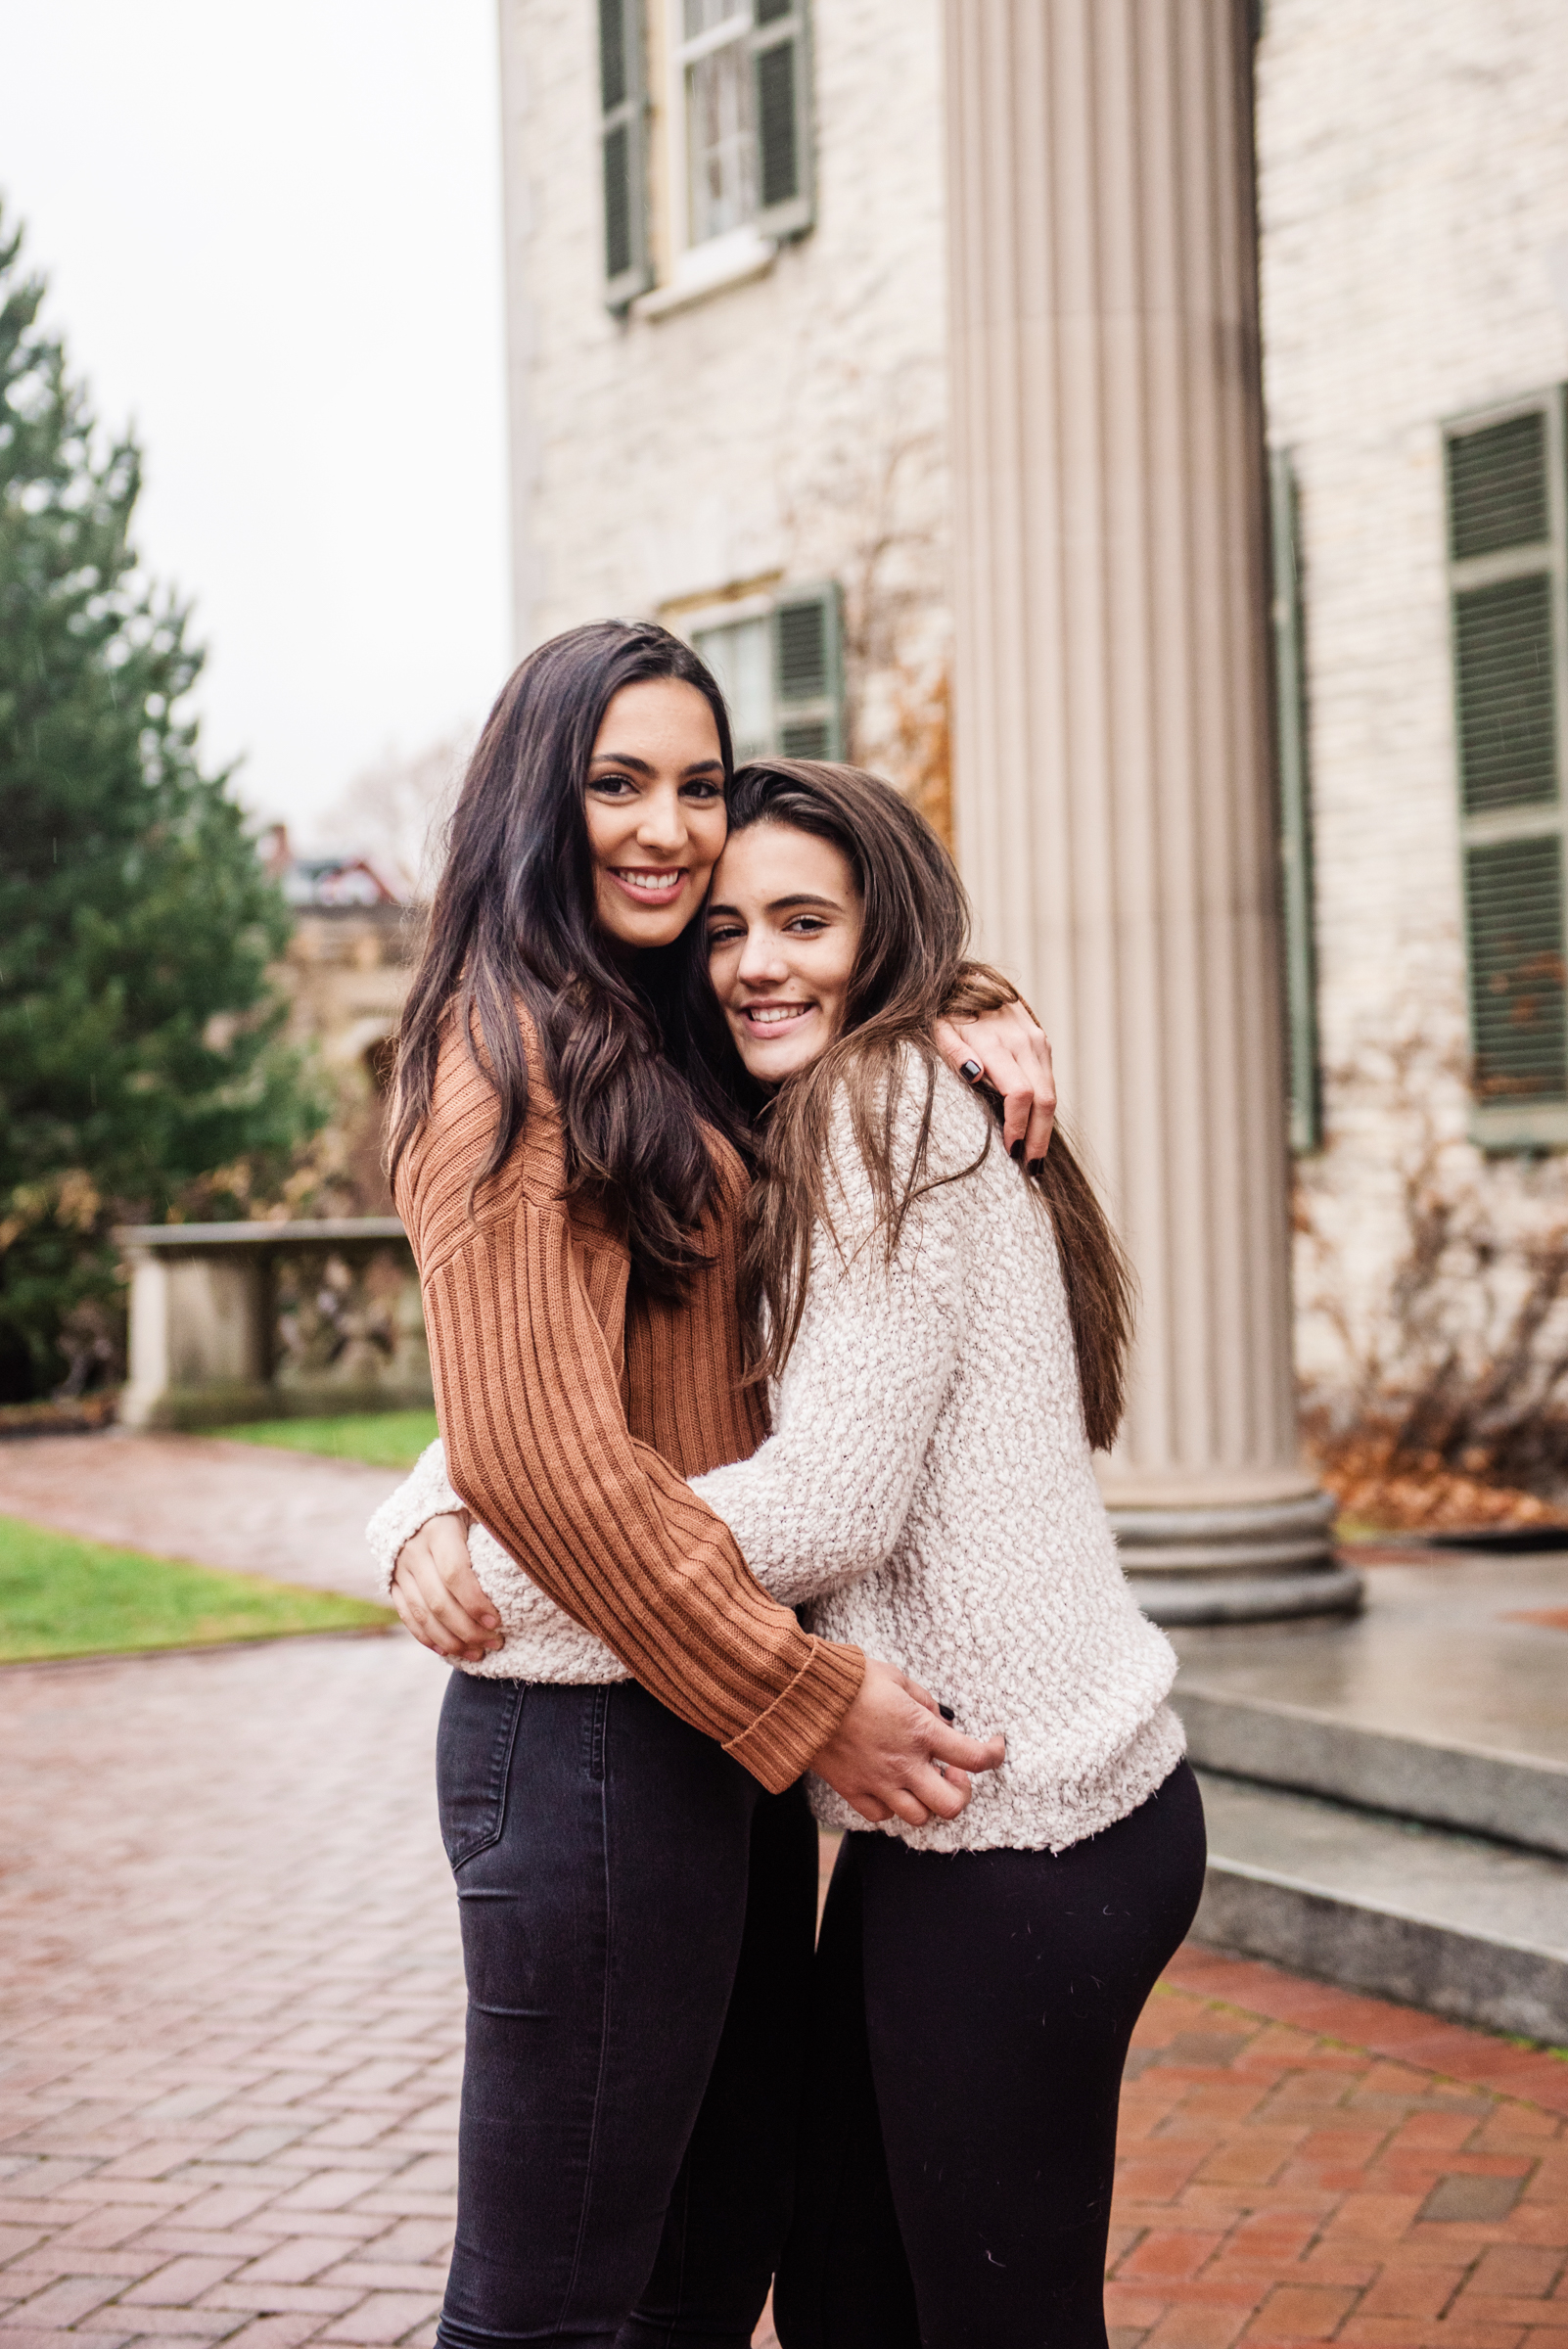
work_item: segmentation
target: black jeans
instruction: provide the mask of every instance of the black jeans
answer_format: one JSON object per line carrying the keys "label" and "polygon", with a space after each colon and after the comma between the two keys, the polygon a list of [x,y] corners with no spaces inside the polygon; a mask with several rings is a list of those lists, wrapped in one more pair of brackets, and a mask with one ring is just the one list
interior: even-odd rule
{"label": "black jeans", "polygon": [[580,1687],[515,1684],[453,1673],[441,1715],[437,1769],[442,1832],[458,1889],[470,2007],[461,2117],[457,2237],[438,2339],[449,2349],[549,2341],[611,2349],[747,2349],[788,2223],[810,1974],[816,1881],[815,1833],[800,1788],[772,1799],[728,1756],[632,1683]]}
{"label": "black jeans", "polygon": [[796,2218],[775,2287],[775,2324],[784,2349],[1105,2349],[1103,2283],[1120,2085],[1130,2031],[1160,1972],[1186,1933],[1202,1889],[1206,1839],[1198,1785],[1185,1763],[1134,1814],[1060,1855],[1015,1850],[935,1855],[870,1831],[846,1835],[829,1894],[819,1948]]}

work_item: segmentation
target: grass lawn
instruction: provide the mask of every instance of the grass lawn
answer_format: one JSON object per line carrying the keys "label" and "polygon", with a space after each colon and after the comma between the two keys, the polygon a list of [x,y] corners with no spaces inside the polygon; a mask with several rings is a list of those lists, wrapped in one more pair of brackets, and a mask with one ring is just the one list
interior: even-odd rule
{"label": "grass lawn", "polygon": [[434,1410],[406,1410],[329,1417],[305,1417],[257,1422],[215,1429],[209,1432],[227,1439],[354,1460],[385,1468],[410,1468],[438,1432]]}
{"label": "grass lawn", "polygon": [[0,1515],[0,1663],[198,1645],[307,1633],[375,1627],[396,1620],[388,1609],[353,1598],[116,1548]]}

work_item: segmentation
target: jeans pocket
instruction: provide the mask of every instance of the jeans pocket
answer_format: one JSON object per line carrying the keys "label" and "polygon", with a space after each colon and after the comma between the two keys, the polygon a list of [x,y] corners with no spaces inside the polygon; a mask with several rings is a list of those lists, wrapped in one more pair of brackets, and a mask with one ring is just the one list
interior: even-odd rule
{"label": "jeans pocket", "polygon": [[526,1693],[526,1683],[484,1679],[453,1670],[442,1706],[437,1743],[437,1784],[440,1830],[448,1861],[454,1871],[499,1839],[504,1826],[511,1759]]}

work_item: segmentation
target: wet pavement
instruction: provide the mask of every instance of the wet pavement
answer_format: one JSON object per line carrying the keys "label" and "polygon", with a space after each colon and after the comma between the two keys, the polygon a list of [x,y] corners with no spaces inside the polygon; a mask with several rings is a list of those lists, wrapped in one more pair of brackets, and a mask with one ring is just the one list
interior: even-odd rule
{"label": "wet pavement", "polygon": [[1182,1660],[1182,1681],[1248,1699],[1282,1702],[1332,1715],[1351,1727],[1481,1752],[1519,1755],[1553,1764],[1568,1764],[1568,1551],[1487,1554],[1433,1550],[1414,1563],[1370,1564],[1366,1610],[1354,1620],[1308,1619],[1271,1626],[1182,1628],[1172,1635]]}
{"label": "wet pavement", "polygon": [[[432,1802],[432,1743],[444,1672],[399,1633],[0,1671],[0,2349],[194,2349],[219,2341],[258,2349],[430,2343],[450,2238],[462,1995],[455,1913]],[[1357,2349],[1568,2349],[1568,2061],[1273,1969],[1189,1947],[1144,2015],[1126,2097],[1109,2303],[1114,2349],[1251,2349],[1334,2338]],[[49,1522],[174,1549],[211,1561],[348,1576],[348,1508],[395,1480],[336,1464],[186,1439],[61,1441],[80,1468],[58,1481]],[[25,1513],[23,1487],[46,1497],[42,1443],[0,1449],[0,1506]],[[115,1459],[129,1463],[123,1518],[115,1517]]]}
{"label": "wet pavement", "polygon": [[141,2340],[288,2349],[313,2339],[372,2344],[431,2335],[450,2238],[454,2135],[463,2005],[455,1912],[431,1796],[434,1727],[444,1673],[405,1636],[379,1634],[91,1664],[12,1668],[0,1676],[0,1981],[4,1981],[0,2142],[0,2333],[10,2349],[87,2334],[96,2349]]}

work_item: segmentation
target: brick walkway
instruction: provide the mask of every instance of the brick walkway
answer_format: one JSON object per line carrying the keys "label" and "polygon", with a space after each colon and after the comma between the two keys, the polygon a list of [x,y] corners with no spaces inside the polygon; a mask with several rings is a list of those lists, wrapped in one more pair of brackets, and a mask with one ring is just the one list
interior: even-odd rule
{"label": "brick walkway", "polygon": [[1376,2349],[1568,2349],[1568,2063],[1469,2029],[1188,1946],[1141,2019],[1124,2099],[1108,2308],[1114,2349],[1255,2349],[1329,2340]]}
{"label": "brick walkway", "polygon": [[[443,1675],[399,1635],[98,1664],[10,1669],[0,1681],[0,2349],[202,2349],[429,2343],[449,2237],[461,1997],[453,1905],[431,1804],[431,1741]],[[1127,2097],[1110,2312],[1117,2349],[1212,2349],[1334,2339],[1374,2349],[1567,2349],[1568,2064],[1266,1968],[1188,1949],[1144,2017]]]}
{"label": "brick walkway", "polygon": [[443,1673],[404,1636],[372,1635],[94,1665],[14,1668],[0,1681],[0,1814],[4,1814],[0,1974],[5,1986],[5,2119],[0,2125],[0,2337],[9,2349],[217,2342],[285,2349],[318,2338],[363,2345],[431,2337],[448,2249],[462,2007],[455,1917],[431,1797],[431,1745]]}
{"label": "brick walkway", "polygon": [[0,1511],[63,1531],[222,1568],[256,1573],[364,1597],[373,1595],[373,1562],[362,1532],[369,1515],[401,1479],[398,1471],[243,1443],[172,1434],[112,1433],[17,1438],[0,1441]]}

